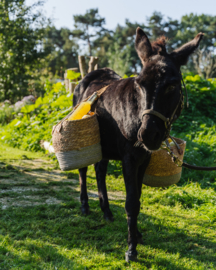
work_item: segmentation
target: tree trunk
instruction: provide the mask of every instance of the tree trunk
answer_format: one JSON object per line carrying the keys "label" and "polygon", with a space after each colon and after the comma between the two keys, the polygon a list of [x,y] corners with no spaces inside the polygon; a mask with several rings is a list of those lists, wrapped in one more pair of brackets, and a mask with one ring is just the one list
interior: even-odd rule
{"label": "tree trunk", "polygon": [[92,71],[97,69],[98,67],[98,57],[94,57],[92,56],[90,57],[89,66],[88,73]]}
{"label": "tree trunk", "polygon": [[86,67],[85,57],[83,56],[78,56],[79,67],[82,79],[83,77],[84,79],[84,75],[85,76],[87,72],[85,71],[87,70]]}

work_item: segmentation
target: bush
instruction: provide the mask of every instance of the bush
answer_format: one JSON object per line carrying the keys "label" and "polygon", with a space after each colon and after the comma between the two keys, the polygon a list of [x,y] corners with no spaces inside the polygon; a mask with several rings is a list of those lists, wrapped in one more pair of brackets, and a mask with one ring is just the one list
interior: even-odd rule
{"label": "bush", "polygon": [[60,83],[54,84],[53,86],[47,81],[45,88],[46,93],[44,97],[45,98],[39,97],[34,104],[29,105],[27,104],[21,108],[20,113],[16,113],[16,118],[7,125],[6,128],[1,128],[0,132],[0,136],[1,140],[11,146],[26,150],[37,151],[41,151],[40,141],[43,140],[51,141],[51,135],[52,127],[64,117],[71,110],[72,100],[72,96],[66,93],[65,87]]}
{"label": "bush", "polygon": [[0,123],[3,125],[7,124],[14,118],[13,113],[14,115],[14,107],[9,103],[5,102],[0,108]]}

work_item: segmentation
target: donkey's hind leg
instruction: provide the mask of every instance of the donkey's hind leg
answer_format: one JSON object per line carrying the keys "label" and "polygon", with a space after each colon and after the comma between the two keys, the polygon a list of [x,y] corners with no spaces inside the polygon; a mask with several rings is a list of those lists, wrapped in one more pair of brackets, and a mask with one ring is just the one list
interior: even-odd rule
{"label": "donkey's hind leg", "polygon": [[79,170],[79,175],[80,189],[80,193],[81,209],[82,213],[86,215],[89,214],[90,211],[89,210],[88,198],[87,191],[86,181],[87,167],[85,167],[80,169]]}
{"label": "donkey's hind leg", "polygon": [[106,160],[102,159],[101,161],[95,164],[95,169],[97,182],[99,198],[101,210],[104,212],[104,217],[106,220],[113,221],[113,215],[109,207],[109,205],[107,193],[105,178],[106,178],[107,168],[109,160]]}

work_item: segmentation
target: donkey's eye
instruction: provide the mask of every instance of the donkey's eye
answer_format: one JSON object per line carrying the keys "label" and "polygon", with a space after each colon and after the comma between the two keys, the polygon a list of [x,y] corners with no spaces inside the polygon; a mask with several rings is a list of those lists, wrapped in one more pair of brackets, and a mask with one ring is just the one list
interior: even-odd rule
{"label": "donkey's eye", "polygon": [[171,85],[167,87],[165,91],[165,94],[170,92],[174,90],[175,88],[175,86],[173,85]]}

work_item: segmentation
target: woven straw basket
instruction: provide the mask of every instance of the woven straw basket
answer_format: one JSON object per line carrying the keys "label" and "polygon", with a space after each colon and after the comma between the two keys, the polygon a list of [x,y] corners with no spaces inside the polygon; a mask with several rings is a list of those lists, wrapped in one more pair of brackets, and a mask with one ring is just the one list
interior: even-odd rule
{"label": "woven straw basket", "polygon": [[102,159],[102,154],[100,142],[100,137],[99,126],[96,114],[87,118],[78,120],[70,121],[66,121],[67,117],[62,120],[65,120],[56,125],[53,130],[53,138],[52,136],[53,145],[61,170],[65,171],[70,170],[82,168],[97,162]]}
{"label": "woven straw basket", "polygon": [[[143,179],[143,183],[146,185],[153,187],[164,187],[169,186],[173,184],[175,184],[180,181],[182,171],[182,167],[178,167],[174,162],[173,163],[171,157],[164,148],[159,150],[154,152],[153,151],[150,162],[146,170],[145,175]],[[183,151],[182,155],[179,154],[175,145],[171,146],[171,148],[172,152],[182,160],[183,160],[184,153],[186,145],[186,142],[178,138],[174,138],[177,143]]]}

